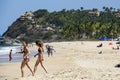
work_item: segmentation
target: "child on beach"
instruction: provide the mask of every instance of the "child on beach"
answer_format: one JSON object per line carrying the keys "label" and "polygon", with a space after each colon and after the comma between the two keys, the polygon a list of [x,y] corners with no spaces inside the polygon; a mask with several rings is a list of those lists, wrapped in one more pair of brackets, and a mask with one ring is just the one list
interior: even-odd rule
{"label": "child on beach", "polygon": [[29,55],[30,53],[28,49],[28,43],[27,42],[23,42],[23,60],[21,64],[21,73],[23,78],[24,76],[24,70],[23,69],[25,66],[26,65],[31,72],[33,77],[34,75],[34,74],[28,63],[30,60]]}
{"label": "child on beach", "polygon": [[12,50],[11,48],[9,55],[9,61],[13,60],[12,59]]}
{"label": "child on beach", "polygon": [[38,64],[40,63],[42,67],[45,71],[47,74],[47,71],[43,65],[43,62],[41,61],[45,60],[43,58],[43,54],[44,50],[43,47],[43,43],[40,41],[38,40],[35,42],[36,44],[39,48],[38,49],[38,53],[34,56],[35,58],[38,54],[38,57],[34,67],[34,74],[36,72]]}

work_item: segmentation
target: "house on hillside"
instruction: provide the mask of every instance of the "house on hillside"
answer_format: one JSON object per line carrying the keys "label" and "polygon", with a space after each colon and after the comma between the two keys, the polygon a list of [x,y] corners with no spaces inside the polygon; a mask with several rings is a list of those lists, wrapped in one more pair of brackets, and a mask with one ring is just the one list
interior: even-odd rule
{"label": "house on hillside", "polygon": [[120,18],[120,12],[116,12],[115,15],[117,18]]}
{"label": "house on hillside", "polygon": [[32,20],[34,16],[34,14],[30,11],[28,12],[26,12],[25,15],[28,20]]}
{"label": "house on hillside", "polygon": [[49,31],[54,32],[56,30],[51,27],[42,27],[41,30],[44,31],[48,32]]}
{"label": "house on hillside", "polygon": [[49,27],[47,27],[46,30],[49,31],[55,31],[53,28]]}
{"label": "house on hillside", "polygon": [[27,18],[26,17],[23,13],[23,15],[21,15],[19,19],[22,21],[23,21]]}
{"label": "house on hillside", "polygon": [[22,20],[28,19],[29,20],[33,20],[33,18],[34,14],[30,11],[28,12],[24,13],[26,14],[21,15],[19,19]]}
{"label": "house on hillside", "polygon": [[94,10],[90,10],[89,9],[88,14],[92,15],[95,15],[99,16],[100,14],[100,12],[96,9],[92,9]]}

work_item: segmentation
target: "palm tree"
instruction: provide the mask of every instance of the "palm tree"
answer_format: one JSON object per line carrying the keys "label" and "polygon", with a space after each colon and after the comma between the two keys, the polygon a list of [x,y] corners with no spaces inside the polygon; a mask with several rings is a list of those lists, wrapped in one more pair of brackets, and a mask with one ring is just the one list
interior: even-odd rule
{"label": "palm tree", "polygon": [[117,12],[120,12],[120,9],[117,9]]}
{"label": "palm tree", "polygon": [[110,11],[112,12],[113,8],[114,7],[110,7]]}
{"label": "palm tree", "polygon": [[103,8],[104,12],[106,8],[104,5]]}
{"label": "palm tree", "polygon": [[81,7],[80,7],[81,11],[85,8]]}

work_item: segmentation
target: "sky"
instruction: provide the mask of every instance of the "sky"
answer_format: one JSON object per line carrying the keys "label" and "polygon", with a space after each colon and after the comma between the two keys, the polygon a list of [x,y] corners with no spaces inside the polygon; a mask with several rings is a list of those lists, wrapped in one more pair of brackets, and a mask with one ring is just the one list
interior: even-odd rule
{"label": "sky", "polygon": [[16,19],[20,17],[20,15],[24,14],[27,11],[31,11],[33,12],[39,9],[46,9],[51,12],[55,11],[59,11],[63,9],[80,9],[80,7],[83,7],[85,9],[91,9],[96,8],[101,11],[102,9],[103,11],[103,6],[117,8],[115,9],[120,9],[120,1],[118,0],[0,0],[0,35],[2,35],[15,20],[16,22]]}

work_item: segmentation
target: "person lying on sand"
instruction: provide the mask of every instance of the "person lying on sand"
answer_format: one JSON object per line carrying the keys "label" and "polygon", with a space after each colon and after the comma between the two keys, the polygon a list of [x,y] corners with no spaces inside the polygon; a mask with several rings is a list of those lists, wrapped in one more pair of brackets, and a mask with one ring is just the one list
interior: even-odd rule
{"label": "person lying on sand", "polygon": [[97,47],[102,47],[103,46],[102,42],[101,44],[97,45]]}

